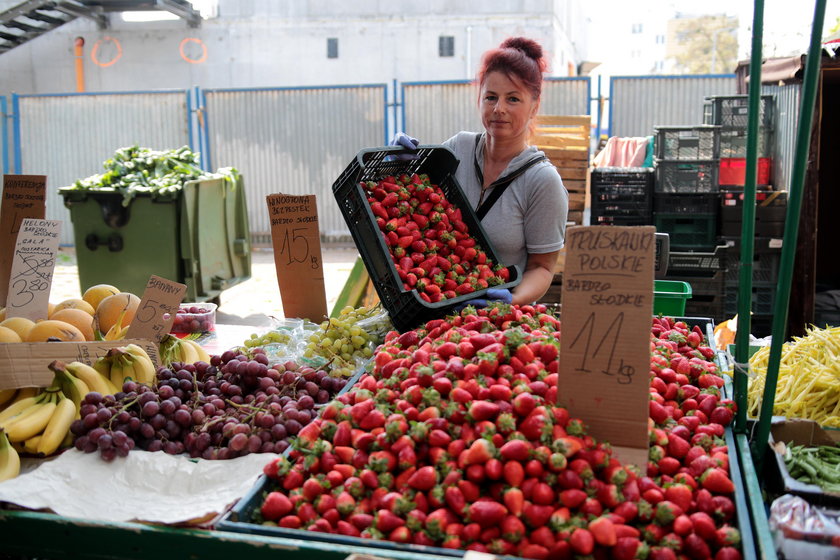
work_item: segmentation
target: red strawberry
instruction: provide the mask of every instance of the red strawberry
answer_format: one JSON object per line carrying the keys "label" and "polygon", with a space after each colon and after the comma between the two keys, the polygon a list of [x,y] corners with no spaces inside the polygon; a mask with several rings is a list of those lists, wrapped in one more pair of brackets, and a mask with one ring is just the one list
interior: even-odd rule
{"label": "red strawberry", "polygon": [[690,558],[697,560],[711,558],[711,551],[708,545],[704,539],[698,535],[691,533],[684,540],[684,546],[683,550],[687,555]]}
{"label": "red strawberry", "polygon": [[500,457],[505,461],[512,460],[523,462],[528,459],[532,446],[527,442],[518,439],[514,439],[505,443],[499,450]]}
{"label": "red strawberry", "polygon": [[649,551],[648,545],[644,542],[637,538],[631,537],[618,538],[612,551],[612,560],[630,560],[647,558]]}
{"label": "red strawberry", "polygon": [[734,492],[734,484],[729,477],[727,472],[718,467],[708,469],[699,479],[703,487],[711,492],[718,494],[730,494]]}
{"label": "red strawberry", "polygon": [[467,466],[474,464],[483,464],[492,459],[496,452],[496,448],[491,441],[482,438],[475,440],[466,452],[466,456],[464,461],[464,465]]}
{"label": "red strawberry", "polygon": [[407,481],[408,485],[416,490],[425,491],[431,490],[437,483],[437,472],[434,466],[424,466],[413,473]]}
{"label": "red strawberry", "polygon": [[525,526],[520,519],[513,515],[507,515],[502,521],[501,525],[502,537],[508,541],[513,543],[517,543],[525,536],[526,532]]}
{"label": "red strawberry", "polygon": [[607,516],[602,516],[596,518],[588,524],[588,528],[597,544],[603,546],[611,547],[616,545],[617,538],[615,525]]}
{"label": "red strawberry", "polygon": [[592,554],[594,550],[595,541],[591,533],[587,529],[577,528],[570,535],[569,541],[572,551],[576,554],[584,556]]}
{"label": "red strawberry", "polygon": [[261,508],[261,514],[266,520],[275,521],[288,514],[293,508],[292,503],[286,495],[280,492],[275,491],[268,494]]}
{"label": "red strawberry", "polygon": [[470,505],[468,516],[471,521],[477,523],[483,528],[497,526],[508,512],[504,505],[491,501],[479,501]]}

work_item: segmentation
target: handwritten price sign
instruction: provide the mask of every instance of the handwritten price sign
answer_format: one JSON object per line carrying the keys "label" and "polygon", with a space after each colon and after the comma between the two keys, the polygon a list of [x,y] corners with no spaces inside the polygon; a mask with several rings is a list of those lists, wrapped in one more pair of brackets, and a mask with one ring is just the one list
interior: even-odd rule
{"label": "handwritten price sign", "polygon": [[145,339],[159,343],[165,334],[169,333],[180,305],[186,292],[187,286],[152,274],[147,284],[137,310],[127,332],[127,338]]}
{"label": "handwritten price sign", "polygon": [[58,250],[61,222],[57,221],[26,218],[22,220],[13,257],[7,297],[7,316],[25,317],[34,321],[47,318],[50,289]]}
{"label": "handwritten price sign", "polygon": [[279,194],[273,194],[266,197],[270,221],[278,281],[285,317],[306,318],[319,323],[327,314],[319,225],[315,195],[298,196]]}
{"label": "handwritten price sign", "polygon": [[584,419],[594,437],[610,441],[613,445],[638,450],[631,462],[646,461],[648,436],[647,431],[650,356],[649,341],[652,315],[654,266],[654,227],[595,226],[569,228],[566,233],[566,259],[563,282],[562,301],[563,335],[561,353],[564,358],[561,362],[558,384],[560,404],[568,407],[571,413]]}
{"label": "handwritten price sign", "polygon": [[13,257],[22,222],[26,218],[45,219],[46,176],[40,175],[3,175],[2,202],[0,209],[0,306],[6,305]]}

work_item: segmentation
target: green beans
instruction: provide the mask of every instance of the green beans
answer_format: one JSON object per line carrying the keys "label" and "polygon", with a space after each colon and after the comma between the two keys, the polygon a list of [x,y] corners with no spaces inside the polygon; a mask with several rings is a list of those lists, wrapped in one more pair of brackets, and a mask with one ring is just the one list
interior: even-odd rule
{"label": "green beans", "polygon": [[840,492],[840,446],[825,446],[807,447],[803,445],[787,445],[784,456],[785,466],[791,476],[802,482],[819,486],[824,490],[832,492]]}

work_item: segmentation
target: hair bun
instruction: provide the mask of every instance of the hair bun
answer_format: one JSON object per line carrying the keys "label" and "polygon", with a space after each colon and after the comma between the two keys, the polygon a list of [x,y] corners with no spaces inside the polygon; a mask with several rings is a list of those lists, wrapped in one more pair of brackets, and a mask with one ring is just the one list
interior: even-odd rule
{"label": "hair bun", "polygon": [[500,48],[507,48],[521,50],[529,57],[538,61],[543,57],[543,51],[541,46],[534,40],[523,37],[513,37],[505,40],[500,46]]}

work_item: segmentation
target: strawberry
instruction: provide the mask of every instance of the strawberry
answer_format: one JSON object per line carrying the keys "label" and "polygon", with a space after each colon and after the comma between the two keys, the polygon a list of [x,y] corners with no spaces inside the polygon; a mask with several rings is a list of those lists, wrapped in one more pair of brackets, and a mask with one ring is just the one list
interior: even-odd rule
{"label": "strawberry", "polygon": [[292,503],[286,495],[280,492],[275,491],[268,494],[261,507],[261,513],[264,519],[271,521],[275,521],[286,515],[292,511],[293,507]]}
{"label": "strawberry", "polygon": [[483,464],[492,459],[496,453],[496,449],[491,441],[482,438],[475,440],[472,444],[466,451],[466,455],[464,461],[464,466],[467,466],[475,464]]}
{"label": "strawberry", "polygon": [[410,476],[410,477],[407,481],[408,486],[416,490],[425,491],[431,490],[437,483],[437,472],[435,467],[427,465],[420,468]]}
{"label": "strawberry", "polygon": [[731,546],[727,546],[719,549],[715,555],[714,560],[741,560],[742,556],[740,552],[737,548]]}
{"label": "strawberry", "polygon": [[613,560],[630,560],[647,558],[649,551],[648,545],[644,542],[637,538],[629,537],[618,538],[611,552],[611,556]]}
{"label": "strawberry", "polygon": [[683,550],[688,557],[697,560],[711,558],[711,552],[710,548],[704,539],[698,535],[691,533],[684,540],[684,546]]}
{"label": "strawberry", "polygon": [[596,518],[589,523],[588,528],[594,539],[597,544],[603,546],[611,547],[616,545],[617,538],[615,525],[607,516],[602,516]]}
{"label": "strawberry", "polygon": [[578,555],[585,556],[593,553],[595,544],[594,538],[590,532],[586,529],[581,528],[577,528],[570,534],[569,543],[573,552]]}
{"label": "strawberry", "polygon": [[519,516],[522,514],[524,506],[524,496],[522,490],[515,487],[511,487],[504,492],[503,497],[504,504],[512,515]]}
{"label": "strawberry", "polygon": [[717,466],[706,470],[700,477],[700,482],[704,488],[715,494],[732,494],[734,491],[734,484],[729,477],[727,472]]}
{"label": "strawberry", "polygon": [[468,518],[473,522],[477,523],[483,528],[497,526],[508,512],[506,507],[499,503],[491,501],[478,501],[469,506]]}
{"label": "strawberry", "polygon": [[688,511],[690,509],[693,497],[693,492],[691,488],[684,484],[679,484],[677,483],[668,485],[665,489],[664,496],[665,500],[671,501],[684,511]]}
{"label": "strawberry", "polygon": [[522,462],[529,458],[530,451],[532,446],[527,442],[518,439],[514,439],[505,443],[499,450],[499,452],[501,459],[507,461],[512,460]]}
{"label": "strawberry", "polygon": [[513,515],[508,515],[502,520],[501,524],[502,538],[503,538],[512,543],[518,543],[525,536],[526,532],[525,526],[520,519]]}

